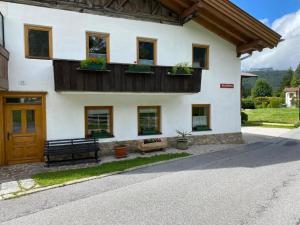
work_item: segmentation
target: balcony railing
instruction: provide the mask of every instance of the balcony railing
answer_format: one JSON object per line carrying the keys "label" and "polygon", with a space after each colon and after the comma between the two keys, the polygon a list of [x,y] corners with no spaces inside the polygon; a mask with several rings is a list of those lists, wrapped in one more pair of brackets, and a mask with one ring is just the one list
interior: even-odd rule
{"label": "balcony railing", "polygon": [[3,47],[0,44],[0,90],[8,90],[8,64],[9,54],[7,50]]}
{"label": "balcony railing", "polygon": [[201,80],[202,70],[198,68],[195,68],[192,75],[174,75],[168,74],[172,67],[160,66],[152,66],[152,73],[127,73],[129,64],[123,64],[113,63],[107,64],[107,71],[89,71],[79,70],[80,65],[80,61],[64,60],[53,60],[54,71],[55,89],[57,91],[71,91],[78,92],[76,91],[89,92],[129,92],[152,93],[198,93],[201,89]]}

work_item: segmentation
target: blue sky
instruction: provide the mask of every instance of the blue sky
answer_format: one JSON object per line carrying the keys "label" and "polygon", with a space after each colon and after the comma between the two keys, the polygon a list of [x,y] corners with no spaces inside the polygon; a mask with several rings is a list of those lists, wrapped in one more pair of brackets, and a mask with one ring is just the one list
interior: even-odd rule
{"label": "blue sky", "polygon": [[261,68],[272,67],[275,69],[286,69],[290,67],[296,68],[300,61],[300,49],[299,45],[300,41],[300,0],[231,0],[231,1],[250,14],[261,21],[280,34],[281,34],[284,41],[280,43],[275,49],[266,49],[262,52],[255,52],[252,57],[242,61],[242,68],[245,70],[251,70],[251,68]]}
{"label": "blue sky", "polygon": [[234,3],[258,19],[268,19],[270,24],[276,19],[281,17],[287,14],[297,11],[300,7],[300,0],[230,0]]}

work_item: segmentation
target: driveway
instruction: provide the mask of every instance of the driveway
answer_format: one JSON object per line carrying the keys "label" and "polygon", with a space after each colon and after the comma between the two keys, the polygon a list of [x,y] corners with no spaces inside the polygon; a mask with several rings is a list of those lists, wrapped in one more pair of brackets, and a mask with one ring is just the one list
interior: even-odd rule
{"label": "driveway", "polygon": [[38,193],[17,199],[0,202],[0,223],[5,224],[23,225],[48,224],[86,224],[155,225],[185,225],[254,225],[258,224],[275,225],[300,225],[300,129],[284,133],[284,137],[280,137],[223,151],[210,153],[133,171],[126,173]]}

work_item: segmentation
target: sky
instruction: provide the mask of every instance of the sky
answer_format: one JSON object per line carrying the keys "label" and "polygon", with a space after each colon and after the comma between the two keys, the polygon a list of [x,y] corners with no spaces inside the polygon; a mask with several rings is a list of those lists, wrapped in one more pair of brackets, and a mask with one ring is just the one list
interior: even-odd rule
{"label": "sky", "polygon": [[294,70],[300,62],[300,0],[231,0],[231,1],[250,14],[261,21],[284,37],[281,37],[286,40],[280,43],[277,48],[271,50],[267,49],[262,52],[254,53],[253,56],[247,59],[242,62],[242,70],[248,70],[252,68],[259,68],[272,67],[275,69],[286,69],[293,66]]}

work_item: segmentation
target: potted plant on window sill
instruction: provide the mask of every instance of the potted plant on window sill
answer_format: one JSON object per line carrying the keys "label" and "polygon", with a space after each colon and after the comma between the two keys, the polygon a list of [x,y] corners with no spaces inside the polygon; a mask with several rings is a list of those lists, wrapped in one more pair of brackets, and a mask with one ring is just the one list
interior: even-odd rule
{"label": "potted plant on window sill", "polygon": [[107,70],[106,59],[104,58],[89,58],[80,62],[80,68],[79,66],[78,70],[92,71],[95,71],[110,72],[110,70]]}
{"label": "potted plant on window sill", "polygon": [[127,74],[153,74],[155,73],[151,70],[151,66],[149,65],[140,64],[136,64],[136,61],[135,64],[133,64],[129,65],[127,70],[124,72]]}
{"label": "potted plant on window sill", "polygon": [[178,135],[177,142],[177,149],[183,150],[187,150],[188,148],[188,138],[186,137],[191,135],[191,132],[181,131],[178,130],[176,131],[179,136]]}
{"label": "potted plant on window sill", "polygon": [[171,71],[167,74],[169,75],[176,76],[174,75],[181,76],[191,76],[193,74],[193,70],[189,64],[187,63],[180,63],[172,67]]}
{"label": "potted plant on window sill", "polygon": [[116,141],[116,143],[114,147],[114,151],[116,159],[117,158],[126,158],[128,154],[127,147],[126,145],[121,143],[121,142]]}

